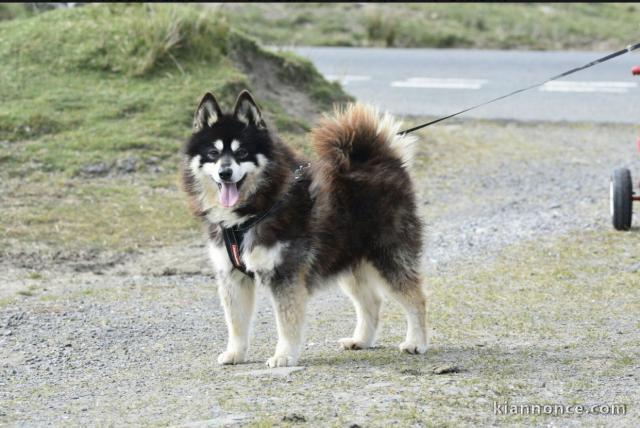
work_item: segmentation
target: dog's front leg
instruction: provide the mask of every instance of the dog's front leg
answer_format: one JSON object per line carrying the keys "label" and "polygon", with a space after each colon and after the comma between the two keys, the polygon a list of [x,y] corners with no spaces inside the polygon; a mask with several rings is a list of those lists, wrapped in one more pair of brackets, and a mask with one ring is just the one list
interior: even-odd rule
{"label": "dog's front leg", "polygon": [[255,303],[255,286],[253,281],[240,272],[234,271],[228,275],[222,276],[218,282],[218,289],[220,300],[224,309],[226,323],[228,331],[228,339],[227,350],[219,355],[218,360],[218,364],[236,364],[244,362],[246,359],[249,343],[249,339],[251,324]]}
{"label": "dog's front leg", "polygon": [[279,285],[275,287],[271,286],[272,294],[272,299],[276,318],[278,337],[275,353],[272,357],[267,360],[267,366],[272,367],[294,366],[297,363],[303,338],[304,322],[306,303],[308,299],[308,292],[303,282],[293,283],[294,284]]}

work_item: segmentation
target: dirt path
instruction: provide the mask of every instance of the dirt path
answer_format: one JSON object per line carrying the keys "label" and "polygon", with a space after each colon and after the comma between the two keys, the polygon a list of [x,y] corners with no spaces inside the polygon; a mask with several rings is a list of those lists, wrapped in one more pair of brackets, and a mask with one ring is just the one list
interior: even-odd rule
{"label": "dirt path", "polygon": [[[402,355],[395,349],[405,331],[400,309],[390,302],[385,308],[378,349],[355,352],[339,352],[336,340],[349,334],[356,320],[349,302],[335,290],[316,295],[310,307],[306,347],[298,369],[266,370],[264,364],[275,344],[274,320],[264,291],[259,302],[249,364],[221,368],[214,362],[225,343],[224,319],[209,277],[203,246],[196,230],[192,242],[134,254],[69,254],[56,258],[31,247],[6,249],[0,260],[0,289],[5,302],[0,308],[0,425],[125,425],[224,426],[232,425],[399,426],[522,424],[637,426],[640,422],[638,373],[640,290],[637,229],[625,234],[612,233],[608,216],[608,177],[613,167],[635,160],[633,126],[535,125],[462,122],[434,128],[426,134],[418,168],[429,241],[425,259],[430,298],[431,350],[423,357]],[[626,405],[626,415],[495,415],[493,404]]]}

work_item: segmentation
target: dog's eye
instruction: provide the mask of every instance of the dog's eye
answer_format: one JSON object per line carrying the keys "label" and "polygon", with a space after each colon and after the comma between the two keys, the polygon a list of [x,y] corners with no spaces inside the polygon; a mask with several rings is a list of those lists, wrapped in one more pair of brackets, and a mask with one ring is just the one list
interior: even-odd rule
{"label": "dog's eye", "polygon": [[207,156],[209,159],[213,159],[218,156],[219,156],[220,152],[216,149],[215,148],[211,149],[207,152]]}
{"label": "dog's eye", "polygon": [[248,156],[248,152],[244,149],[243,148],[239,148],[235,153],[235,156],[240,159],[243,159],[247,157]]}

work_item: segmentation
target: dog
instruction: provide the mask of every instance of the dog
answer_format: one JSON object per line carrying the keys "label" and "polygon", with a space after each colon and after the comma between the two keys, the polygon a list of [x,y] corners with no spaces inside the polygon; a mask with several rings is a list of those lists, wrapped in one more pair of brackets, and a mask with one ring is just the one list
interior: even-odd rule
{"label": "dog", "polygon": [[338,283],[354,304],[357,320],[353,336],[339,340],[342,349],[353,350],[369,348],[374,344],[383,294],[387,294],[399,302],[407,315],[407,337],[399,346],[400,351],[422,355],[427,349],[426,301],[420,271],[423,243],[423,224],[418,215],[415,186],[410,173],[415,137],[397,135],[400,124],[387,114],[381,115],[372,107],[357,103],[348,105],[323,118],[311,134],[317,158],[310,163],[278,138],[262,117],[261,111],[249,92],[241,91],[231,112],[224,113],[211,92],[203,97],[195,112],[192,133],[182,148],[182,184],[194,215],[202,219],[208,239],[208,248],[228,331],[227,349],[218,356],[218,364],[237,364],[246,361],[257,285],[270,290],[276,319],[278,339],[274,355],[266,361],[269,367],[297,365],[302,343],[306,303],[313,292],[325,284]]}

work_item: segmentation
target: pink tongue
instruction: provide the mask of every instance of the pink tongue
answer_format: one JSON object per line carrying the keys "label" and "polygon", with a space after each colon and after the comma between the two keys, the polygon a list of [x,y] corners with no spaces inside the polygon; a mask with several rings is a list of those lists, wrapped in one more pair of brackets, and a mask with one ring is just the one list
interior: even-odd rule
{"label": "pink tongue", "polygon": [[236,183],[222,183],[222,186],[220,194],[220,200],[221,204],[225,207],[231,207],[236,204],[239,198],[239,194],[238,192]]}

